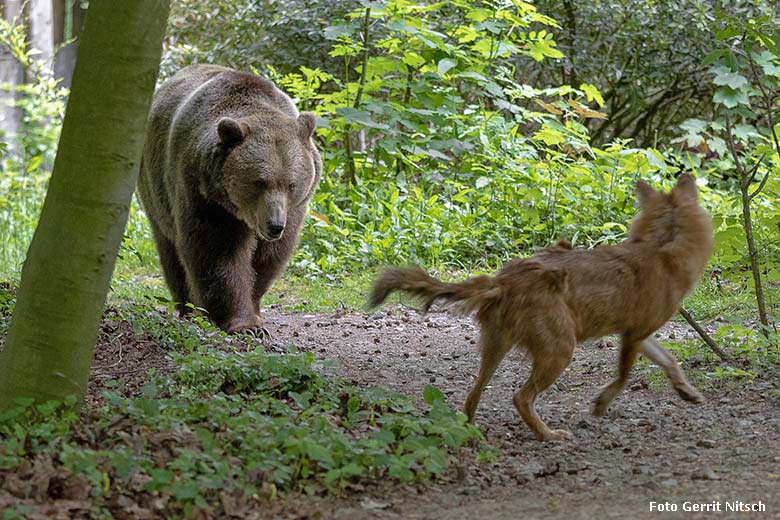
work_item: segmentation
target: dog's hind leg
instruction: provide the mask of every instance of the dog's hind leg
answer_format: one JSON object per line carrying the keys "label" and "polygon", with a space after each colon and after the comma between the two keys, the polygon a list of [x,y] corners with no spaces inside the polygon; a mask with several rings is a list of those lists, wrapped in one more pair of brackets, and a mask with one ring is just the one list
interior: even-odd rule
{"label": "dog's hind leg", "polygon": [[704,398],[701,393],[697,390],[687,381],[674,357],[665,350],[656,339],[651,336],[642,341],[640,348],[641,354],[648,358],[663,369],[670,380],[673,387],[682,399],[695,403],[699,403],[703,402]]}
{"label": "dog's hind leg", "polygon": [[558,349],[553,352],[529,350],[534,358],[531,375],[520,391],[514,395],[513,400],[515,406],[524,421],[531,429],[539,440],[544,441],[562,440],[571,437],[571,433],[566,430],[551,430],[541,419],[534,408],[537,397],[553,383],[570,363],[575,345],[575,341],[573,337],[571,339],[558,343]]}
{"label": "dog's hind leg", "polygon": [[499,329],[491,324],[482,326],[480,341],[481,357],[481,364],[479,373],[476,382],[465,403],[464,408],[464,412],[467,416],[469,421],[473,422],[475,412],[483,391],[485,387],[491,379],[500,363],[507,353],[513,346],[511,339],[504,336]]}
{"label": "dog's hind leg", "polygon": [[628,336],[624,336],[622,340],[622,345],[619,355],[618,374],[617,378],[604,387],[596,399],[592,413],[596,416],[603,416],[606,412],[609,405],[616,396],[620,393],[627,383],[631,370],[635,362],[640,346],[640,342]]}

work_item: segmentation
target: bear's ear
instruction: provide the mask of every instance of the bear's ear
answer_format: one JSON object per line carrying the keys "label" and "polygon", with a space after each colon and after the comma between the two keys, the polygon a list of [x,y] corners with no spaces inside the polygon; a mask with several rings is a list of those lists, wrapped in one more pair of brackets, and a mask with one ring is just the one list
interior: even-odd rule
{"label": "bear's ear", "polygon": [[305,143],[311,138],[316,127],[316,116],[308,111],[300,114],[297,121],[298,129],[298,135]]}
{"label": "bear's ear", "polygon": [[644,180],[639,180],[636,185],[635,191],[637,196],[640,207],[644,207],[648,205],[657,195],[656,191],[648,184]]}
{"label": "bear's ear", "polygon": [[217,126],[217,130],[220,144],[224,146],[232,146],[243,141],[247,133],[247,129],[244,124],[229,117],[225,117],[220,119]]}

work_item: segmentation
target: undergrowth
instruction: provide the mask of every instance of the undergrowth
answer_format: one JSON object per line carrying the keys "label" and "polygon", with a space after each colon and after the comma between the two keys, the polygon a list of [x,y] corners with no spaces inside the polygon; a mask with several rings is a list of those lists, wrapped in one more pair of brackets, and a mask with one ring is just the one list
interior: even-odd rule
{"label": "undergrowth", "polygon": [[[151,373],[149,381],[139,390],[123,396],[120,381],[108,381],[100,407],[79,413],[74,399],[62,404],[19,401],[17,407],[0,415],[0,476],[14,474],[22,497],[88,498],[92,514],[112,514],[122,505],[173,516],[200,513],[223,515],[266,502],[285,492],[338,493],[354,485],[389,480],[404,483],[424,481],[442,474],[465,443],[482,437],[477,428],[445,404],[443,394],[431,385],[423,391],[424,408],[419,408],[415,399],[383,388],[361,388],[335,376],[327,363],[293,347],[285,354],[270,354],[261,350],[226,349],[225,336],[201,324],[172,321],[149,307],[135,306],[117,312],[148,340],[170,349],[171,373]],[[48,479],[46,489],[35,487],[41,473]]]}

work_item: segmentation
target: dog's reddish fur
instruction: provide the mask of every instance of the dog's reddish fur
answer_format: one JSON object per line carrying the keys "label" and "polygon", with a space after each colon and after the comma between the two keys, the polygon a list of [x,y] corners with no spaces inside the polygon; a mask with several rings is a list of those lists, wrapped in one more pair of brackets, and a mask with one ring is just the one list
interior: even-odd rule
{"label": "dog's reddish fur", "polygon": [[419,267],[386,269],[376,280],[370,300],[371,305],[379,305],[393,291],[406,292],[421,299],[426,310],[436,300],[458,303],[458,310],[464,313],[474,312],[481,327],[482,362],[477,380],[465,404],[465,414],[472,420],[482,392],[502,359],[515,346],[525,349],[533,360],[532,375],[512,400],[520,415],[540,440],[556,440],[571,436],[566,430],[552,430],[538,417],[534,406],[537,396],[552,384],[569,364],[575,345],[584,340],[615,333],[622,336],[617,378],[603,388],[595,402],[593,414],[603,416],[609,404],[626,384],[631,369],[639,352],[663,368],[679,395],[686,400],[700,403],[702,395],[686,380],[674,359],[651,335],[676,313],[683,297],[691,291],[704,269],[712,249],[713,232],[709,216],[698,206],[695,180],[683,174],[669,194],[657,192],[641,180],[636,188],[641,211],[633,220],[627,240],[617,245],[599,247],[591,250],[575,249],[565,240],[528,258],[511,260],[494,277],[478,276],[459,283],[444,283],[428,275]]}

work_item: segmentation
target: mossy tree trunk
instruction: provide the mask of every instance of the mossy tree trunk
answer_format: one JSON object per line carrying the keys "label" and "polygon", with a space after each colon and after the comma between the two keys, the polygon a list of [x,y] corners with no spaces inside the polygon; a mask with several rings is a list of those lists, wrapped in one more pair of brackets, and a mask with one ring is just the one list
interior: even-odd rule
{"label": "mossy tree trunk", "polygon": [[41,401],[84,395],[101,317],[137,178],[148,113],[160,63],[162,42],[169,9],[169,0],[91,0],[81,39],[71,91],[52,176],[39,222],[25,262],[15,308],[4,349],[0,354],[0,409],[7,407],[18,397],[29,397]]}

